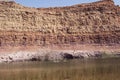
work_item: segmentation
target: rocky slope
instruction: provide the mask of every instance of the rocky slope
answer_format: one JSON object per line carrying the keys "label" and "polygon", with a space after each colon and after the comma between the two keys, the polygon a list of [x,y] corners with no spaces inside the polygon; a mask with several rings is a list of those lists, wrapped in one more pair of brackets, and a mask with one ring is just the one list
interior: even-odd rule
{"label": "rocky slope", "polygon": [[[4,53],[4,51],[8,51],[10,54],[10,51],[15,51],[28,50],[32,49],[31,47],[35,48],[35,50],[44,47],[50,48],[53,47],[52,49],[68,49],[68,48],[65,47],[70,47],[69,49],[86,50],[97,50],[99,51],[102,46],[102,50],[108,49],[109,50],[117,49],[117,51],[120,51],[120,7],[115,5],[113,1],[114,0],[103,0],[95,2],[85,4],[81,4],[70,6],[64,7],[44,8],[33,8],[25,7],[12,1],[8,2],[2,1],[0,1],[0,49],[0,53]],[[26,49],[20,49],[24,47]],[[85,45],[84,47],[82,46]]]}

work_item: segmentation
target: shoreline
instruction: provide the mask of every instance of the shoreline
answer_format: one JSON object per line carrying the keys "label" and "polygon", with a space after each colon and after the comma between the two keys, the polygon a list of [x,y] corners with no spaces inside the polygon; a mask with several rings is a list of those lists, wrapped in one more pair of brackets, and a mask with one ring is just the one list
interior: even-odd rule
{"label": "shoreline", "polygon": [[77,45],[61,46],[63,47],[59,46],[47,46],[43,47],[37,46],[16,46],[18,47],[12,46],[4,46],[0,47],[0,63],[9,62],[7,63],[12,62],[16,62],[33,61],[50,61],[57,62],[65,60],[74,59],[92,58],[99,58],[116,57],[120,57],[120,49],[119,45],[117,46],[107,46],[89,45],[85,44],[87,45]]}
{"label": "shoreline", "polygon": [[50,61],[57,62],[65,60],[77,59],[92,58],[103,58],[116,57],[120,57],[120,53],[119,49],[118,51],[111,51],[113,50],[109,51],[105,50],[107,51],[96,51],[92,50],[94,51],[86,50],[61,50],[45,49],[39,49],[35,51],[30,50],[32,51],[24,50],[22,50],[5,53],[5,52],[0,54],[0,63],[18,62],[31,61]]}

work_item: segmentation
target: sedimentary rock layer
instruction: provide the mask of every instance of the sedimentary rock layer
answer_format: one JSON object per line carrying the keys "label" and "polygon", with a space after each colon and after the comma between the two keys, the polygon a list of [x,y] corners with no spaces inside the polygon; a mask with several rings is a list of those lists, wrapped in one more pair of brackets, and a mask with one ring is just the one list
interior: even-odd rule
{"label": "sedimentary rock layer", "polygon": [[86,4],[81,4],[65,7],[44,8],[33,8],[25,7],[12,1],[10,2],[1,1],[0,4],[0,46],[42,46],[53,45],[66,44],[71,45],[75,44],[80,45],[86,44],[113,45],[119,45],[120,43],[120,7],[115,5],[113,1],[111,0],[104,0],[100,1]]}
{"label": "sedimentary rock layer", "polygon": [[49,60],[58,61],[66,59],[83,58],[89,57],[100,58],[105,55],[111,55],[116,57],[120,57],[120,7],[114,4],[113,0],[102,0],[96,2],[84,4],[80,4],[76,5],[63,7],[45,8],[35,8],[25,7],[12,1],[7,2],[5,1],[0,1],[0,62],[4,62],[25,61],[33,61],[37,60],[40,61]]}

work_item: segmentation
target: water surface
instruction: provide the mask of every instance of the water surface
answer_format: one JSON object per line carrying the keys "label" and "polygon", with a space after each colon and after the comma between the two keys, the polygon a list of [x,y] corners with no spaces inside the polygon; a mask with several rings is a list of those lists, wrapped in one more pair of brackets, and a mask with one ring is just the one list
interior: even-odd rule
{"label": "water surface", "polygon": [[118,58],[110,58],[108,59],[89,59],[73,60],[62,62],[57,63],[51,62],[24,62],[8,63],[0,64],[0,80],[120,80],[120,59]]}

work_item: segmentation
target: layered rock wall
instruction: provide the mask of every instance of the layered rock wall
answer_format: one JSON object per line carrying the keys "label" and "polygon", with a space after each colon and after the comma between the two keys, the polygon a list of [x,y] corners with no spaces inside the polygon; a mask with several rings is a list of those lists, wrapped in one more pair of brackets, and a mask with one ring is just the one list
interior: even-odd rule
{"label": "layered rock wall", "polygon": [[41,46],[50,45],[67,44],[71,45],[72,44],[86,44],[113,45],[119,45],[120,43],[120,7],[115,5],[113,1],[111,0],[103,0],[97,2],[85,4],[77,5],[66,7],[45,8],[30,8],[22,6],[11,1],[12,2],[0,2],[0,46],[23,46],[21,45],[30,46],[34,46],[32,45]]}

